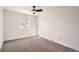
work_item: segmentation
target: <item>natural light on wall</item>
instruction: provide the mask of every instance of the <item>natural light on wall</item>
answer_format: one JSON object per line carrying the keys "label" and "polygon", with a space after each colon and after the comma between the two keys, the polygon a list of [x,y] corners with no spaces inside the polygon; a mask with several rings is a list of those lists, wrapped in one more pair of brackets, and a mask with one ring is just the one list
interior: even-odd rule
{"label": "natural light on wall", "polygon": [[27,18],[21,18],[19,22],[20,22],[20,29],[29,29],[30,27],[30,20]]}

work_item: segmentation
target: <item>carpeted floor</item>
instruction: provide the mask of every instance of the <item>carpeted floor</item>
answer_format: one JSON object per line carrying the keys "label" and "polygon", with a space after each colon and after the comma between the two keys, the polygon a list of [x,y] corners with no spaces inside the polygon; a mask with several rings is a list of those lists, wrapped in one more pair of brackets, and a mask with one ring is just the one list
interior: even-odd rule
{"label": "carpeted floor", "polygon": [[56,43],[55,42],[51,42],[43,38],[39,37],[30,37],[32,38],[27,38],[15,40],[9,41],[4,42],[1,52],[75,52],[77,51],[70,48],[64,46]]}

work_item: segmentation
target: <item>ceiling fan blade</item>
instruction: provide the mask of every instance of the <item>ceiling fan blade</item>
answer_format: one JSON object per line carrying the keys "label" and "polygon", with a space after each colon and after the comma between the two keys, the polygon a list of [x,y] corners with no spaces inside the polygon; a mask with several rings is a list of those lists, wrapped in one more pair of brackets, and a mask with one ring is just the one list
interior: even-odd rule
{"label": "ceiling fan blade", "polygon": [[38,9],[34,11],[38,12],[42,12],[44,10],[40,9]]}

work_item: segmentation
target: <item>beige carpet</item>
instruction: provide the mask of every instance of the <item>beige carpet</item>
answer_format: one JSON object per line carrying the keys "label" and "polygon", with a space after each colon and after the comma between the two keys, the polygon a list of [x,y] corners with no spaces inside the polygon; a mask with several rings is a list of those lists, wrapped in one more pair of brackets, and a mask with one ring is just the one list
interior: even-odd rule
{"label": "beige carpet", "polygon": [[68,48],[64,46],[58,44],[54,42],[51,42],[43,38],[39,37],[30,37],[32,38],[27,38],[15,40],[9,41],[4,42],[1,52],[76,52],[76,51],[70,48]]}

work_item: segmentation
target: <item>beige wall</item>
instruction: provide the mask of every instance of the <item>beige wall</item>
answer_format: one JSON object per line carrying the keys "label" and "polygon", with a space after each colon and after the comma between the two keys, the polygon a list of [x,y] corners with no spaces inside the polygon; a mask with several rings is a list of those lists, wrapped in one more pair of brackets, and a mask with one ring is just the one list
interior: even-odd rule
{"label": "beige wall", "polygon": [[[53,7],[48,7],[50,8],[46,7],[41,7],[44,8],[45,8],[43,13],[41,15],[40,14],[38,18],[39,20],[39,34],[40,36],[52,41],[52,40],[56,42],[64,45],[70,47],[74,49],[79,50],[79,7],[59,7],[59,8],[54,10]],[[45,12],[46,8],[48,8],[47,11],[46,10]]]}
{"label": "beige wall", "polygon": [[0,49],[1,49],[3,41],[3,9],[4,8],[0,7]]}
{"label": "beige wall", "polygon": [[[33,36],[37,35],[37,17],[35,16],[33,16],[25,14],[13,12],[12,11],[4,10],[4,18],[5,22],[4,20],[5,24],[5,40],[11,40],[21,38]],[[22,18],[28,18],[29,19],[31,23],[30,24],[30,28],[28,29],[20,29],[19,22],[19,20]]]}

